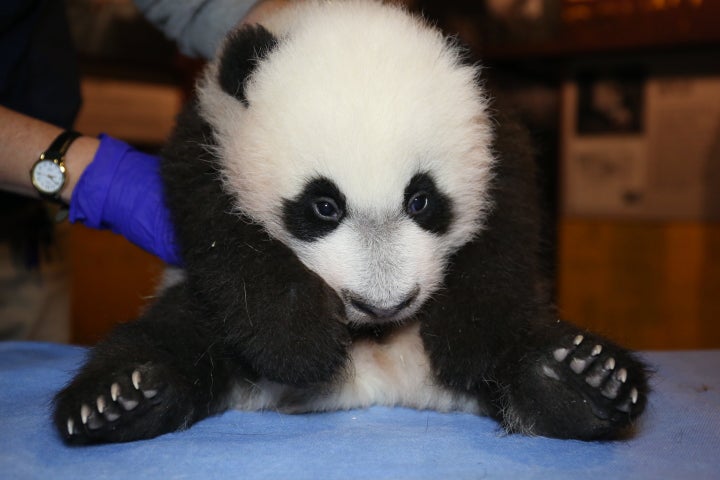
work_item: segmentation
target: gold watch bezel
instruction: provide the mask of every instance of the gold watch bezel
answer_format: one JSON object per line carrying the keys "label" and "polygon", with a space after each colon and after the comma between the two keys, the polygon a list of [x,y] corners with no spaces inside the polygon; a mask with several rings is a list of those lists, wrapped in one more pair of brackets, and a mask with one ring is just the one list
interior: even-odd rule
{"label": "gold watch bezel", "polygon": [[[36,161],[31,170],[31,181],[34,188],[43,196],[54,198],[59,197],[59,195],[67,181],[67,170],[62,159],[54,158],[46,158],[43,153],[37,161]],[[51,163],[57,167],[61,175],[61,180],[57,186],[53,191],[47,191],[40,186],[37,179],[37,171],[39,166],[46,162]]]}

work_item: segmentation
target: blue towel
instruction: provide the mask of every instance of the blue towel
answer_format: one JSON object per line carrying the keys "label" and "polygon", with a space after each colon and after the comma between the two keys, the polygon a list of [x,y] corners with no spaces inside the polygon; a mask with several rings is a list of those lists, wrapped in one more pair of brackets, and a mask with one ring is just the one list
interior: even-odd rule
{"label": "blue towel", "polygon": [[465,414],[450,414],[385,407],[317,414],[288,415],[271,412],[230,412],[200,422],[188,430],[140,442],[86,447],[66,447],[50,423],[50,402],[55,392],[66,383],[82,361],[86,349],[63,345],[22,342],[0,343],[0,479],[59,479],[98,478],[127,480],[131,478],[194,479],[431,479],[524,478],[553,479],[634,478],[720,479],[720,351],[650,352],[643,355],[657,370],[652,382],[654,390],[645,416],[638,422],[634,436],[628,440],[608,442],[583,442],[504,434],[491,419]]}

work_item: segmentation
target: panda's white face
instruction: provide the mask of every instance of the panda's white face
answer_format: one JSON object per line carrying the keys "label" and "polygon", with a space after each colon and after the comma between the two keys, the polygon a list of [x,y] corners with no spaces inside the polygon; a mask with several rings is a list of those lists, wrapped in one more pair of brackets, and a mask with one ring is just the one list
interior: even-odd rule
{"label": "panda's white face", "polygon": [[303,3],[272,21],[277,43],[257,64],[242,88],[242,99],[217,82],[222,59],[210,67],[200,89],[201,113],[214,129],[226,188],[237,198],[237,209],[262,224],[271,235],[288,245],[310,269],[320,275],[344,300],[349,321],[357,323],[395,321],[411,316],[441,285],[448,257],[480,231],[489,201],[486,194],[492,162],[485,98],[476,80],[476,68],[462,64],[455,49],[437,31],[394,7],[359,1],[344,3]]}
{"label": "panda's white face", "polygon": [[322,276],[328,284],[334,287],[344,301],[349,320],[355,322],[380,322],[403,319],[416,311],[441,282],[445,259],[452,249],[445,237],[452,221],[452,206],[450,200],[437,189],[429,173],[419,173],[408,179],[407,184],[394,192],[388,192],[374,205],[357,204],[328,178],[311,180],[296,198],[285,201],[283,209],[286,230],[290,235],[284,239],[308,267]]}

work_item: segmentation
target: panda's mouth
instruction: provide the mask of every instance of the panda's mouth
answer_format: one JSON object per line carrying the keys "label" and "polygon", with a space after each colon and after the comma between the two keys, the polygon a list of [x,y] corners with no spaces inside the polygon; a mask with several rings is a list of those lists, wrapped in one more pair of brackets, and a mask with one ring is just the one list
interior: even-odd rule
{"label": "panda's mouth", "polygon": [[377,323],[396,322],[404,319],[415,311],[417,302],[421,288],[417,287],[398,302],[387,305],[381,305],[377,303],[369,301],[361,296],[349,291],[344,290],[342,295],[348,308],[348,319],[354,323]]}

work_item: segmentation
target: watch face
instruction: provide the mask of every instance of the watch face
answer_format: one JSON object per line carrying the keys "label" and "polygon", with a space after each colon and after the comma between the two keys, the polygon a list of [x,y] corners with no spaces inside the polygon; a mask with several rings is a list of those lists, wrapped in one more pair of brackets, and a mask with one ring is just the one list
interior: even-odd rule
{"label": "watch face", "polygon": [[64,183],[65,179],[64,172],[61,166],[51,160],[42,160],[37,163],[33,169],[32,174],[32,181],[35,187],[42,192],[49,194],[53,194],[59,192]]}

